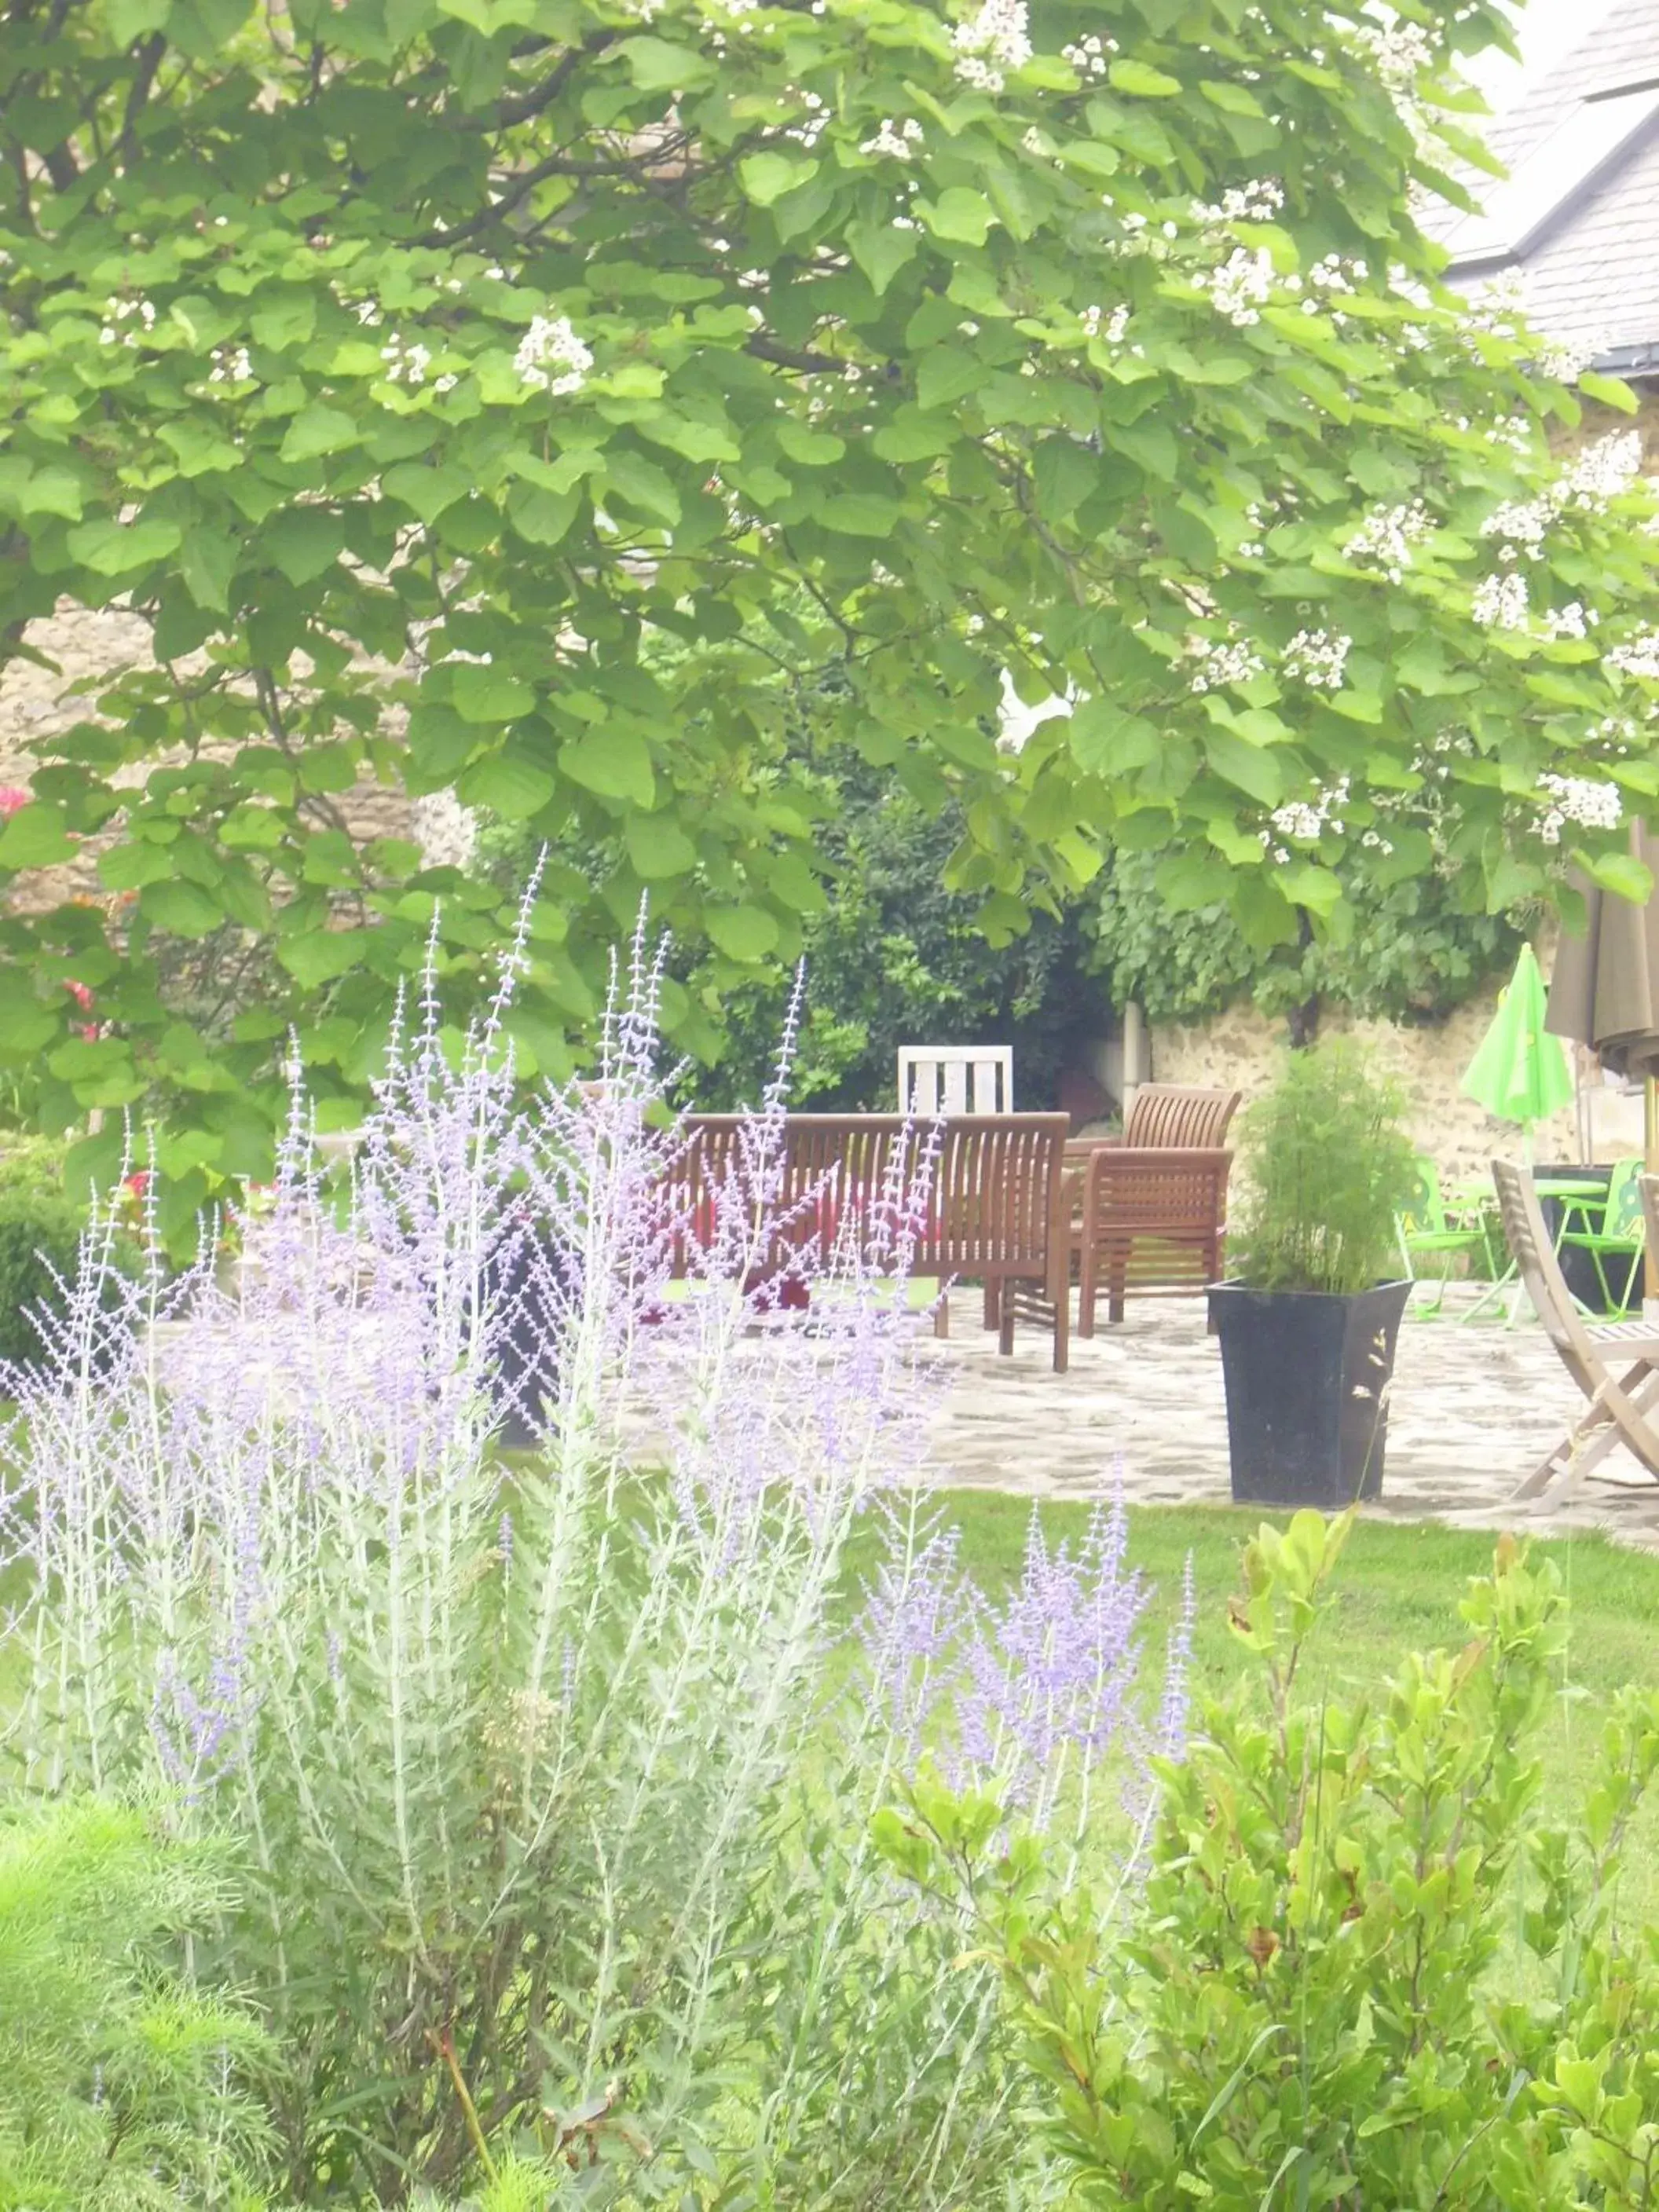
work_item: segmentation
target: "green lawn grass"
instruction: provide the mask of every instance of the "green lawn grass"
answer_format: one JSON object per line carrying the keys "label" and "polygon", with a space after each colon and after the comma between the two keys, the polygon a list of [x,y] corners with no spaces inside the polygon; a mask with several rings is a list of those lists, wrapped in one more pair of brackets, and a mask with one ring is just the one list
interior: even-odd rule
{"label": "green lawn grass", "polygon": [[[1496,1540],[1491,1534],[1364,1520],[1354,1528],[1331,1586],[1329,1607],[1309,1647],[1302,1694],[1346,1698],[1384,1683],[1407,1652],[1467,1640],[1456,1606],[1468,1579],[1489,1569]],[[1539,1541],[1536,1548],[1557,1561],[1571,1601],[1570,1638],[1559,1697],[1542,1732],[1547,1818],[1566,1818],[1575,1812],[1605,1716],[1620,1687],[1659,1686],[1659,1558],[1615,1546],[1598,1534]],[[1148,1670],[1160,1668],[1165,1628],[1179,1615],[1183,1565],[1190,1555],[1194,1581],[1193,1683],[1197,1698],[1224,1692],[1252,1662],[1227,1629],[1227,1600],[1240,1587],[1239,1550],[1263,1518],[1282,1527],[1287,1517],[1252,1510],[1130,1508],[1129,1559],[1154,1585],[1146,1615]],[[1018,1579],[1031,1508],[1020,1498],[957,1490],[938,1494],[938,1510],[959,1529],[962,1564],[989,1594]],[[1659,1804],[1648,1808],[1628,1864],[1654,1869],[1643,1885],[1659,1905]],[[1048,1541],[1081,1540],[1091,1509],[1079,1504],[1048,1504],[1041,1510]]]}

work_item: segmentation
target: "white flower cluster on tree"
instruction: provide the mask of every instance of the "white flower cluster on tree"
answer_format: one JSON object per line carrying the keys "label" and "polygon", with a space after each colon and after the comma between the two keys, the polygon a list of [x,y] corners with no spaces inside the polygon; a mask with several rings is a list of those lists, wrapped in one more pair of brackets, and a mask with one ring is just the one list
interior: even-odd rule
{"label": "white flower cluster on tree", "polygon": [[139,332],[153,331],[156,322],[156,309],[147,297],[124,299],[112,296],[106,301],[105,313],[106,319],[100,331],[100,343],[104,345],[119,343],[134,349],[139,345]]}
{"label": "white flower cluster on tree", "polygon": [[1379,565],[1389,581],[1398,583],[1412,563],[1412,547],[1430,535],[1435,526],[1421,500],[1415,500],[1409,503],[1373,509],[1342,548],[1344,556],[1351,561]]}
{"label": "white flower cluster on tree", "polygon": [[922,125],[914,118],[906,118],[901,126],[896,126],[892,118],[884,118],[876,134],[860,146],[862,152],[906,161],[910,160],[923,137]]}
{"label": "white flower cluster on tree", "polygon": [[1659,631],[1649,630],[1609,650],[1605,656],[1606,664],[1611,668],[1638,678],[1659,680]]}
{"label": "white flower cluster on tree", "polygon": [[[1474,617],[1486,626],[1519,630],[1528,623],[1528,589],[1516,563],[1542,559],[1553,526],[1568,512],[1605,514],[1611,501],[1630,490],[1640,477],[1641,441],[1638,432],[1613,433],[1590,444],[1561,471],[1553,484],[1531,501],[1504,502],[1480,525],[1481,536],[1498,540],[1498,559],[1509,573],[1488,578],[1477,588],[1473,603]],[[1596,616],[1577,601],[1542,613],[1543,635],[1551,641],[1583,639]]]}
{"label": "white flower cluster on tree", "polygon": [[1604,514],[1612,500],[1629,492],[1640,477],[1642,457],[1642,434],[1634,429],[1610,434],[1585,447],[1565,471],[1555,492],[1559,506]]}
{"label": "white flower cluster on tree", "polygon": [[1368,264],[1363,259],[1345,260],[1341,256],[1332,252],[1314,263],[1308,272],[1307,283],[1314,291],[1341,295],[1353,293],[1358,283],[1364,282],[1368,275]]}
{"label": "white flower cluster on tree", "polygon": [[1546,773],[1540,775],[1538,787],[1553,802],[1540,814],[1537,833],[1545,844],[1558,844],[1566,824],[1596,830],[1616,830],[1622,817],[1622,799],[1617,786],[1607,782]]}
{"label": "white flower cluster on tree", "polygon": [[1552,642],[1565,640],[1582,641],[1587,636],[1589,627],[1600,620],[1595,609],[1586,610],[1582,602],[1574,600],[1559,608],[1544,611],[1541,618],[1546,635]]}
{"label": "white flower cluster on tree", "polygon": [[1492,512],[1480,526],[1480,535],[1500,539],[1499,560],[1510,564],[1523,556],[1533,560],[1541,556],[1555,509],[1547,496],[1527,501],[1506,502]]}
{"label": "white flower cluster on tree", "polygon": [[1194,279],[1199,289],[1207,295],[1216,311],[1237,327],[1246,327],[1260,321],[1260,309],[1272,296],[1276,279],[1272,258],[1265,247],[1252,251],[1237,246],[1224,263]]}
{"label": "white flower cluster on tree", "polygon": [[1311,689],[1340,690],[1352,640],[1346,634],[1328,632],[1325,629],[1298,630],[1287,643],[1280,658],[1281,672],[1287,678],[1301,681]]}
{"label": "white flower cluster on tree", "polygon": [[1248,641],[1234,635],[1224,640],[1188,639],[1182,656],[1197,664],[1189,679],[1189,690],[1199,696],[1225,685],[1247,683],[1264,672],[1265,663]]}
{"label": "white flower cluster on tree", "polygon": [[1517,570],[1485,577],[1475,588],[1471,601],[1471,618],[1482,628],[1510,630],[1525,629],[1528,622],[1528,598],[1526,579]]}
{"label": "white flower cluster on tree", "polygon": [[210,356],[210,365],[207,380],[210,384],[240,383],[252,381],[253,376],[249,353],[246,347],[223,345],[214,349]]}
{"label": "white flower cluster on tree", "polygon": [[416,798],[411,810],[415,841],[420,850],[422,868],[453,867],[464,870],[471,865],[476,852],[477,829],[477,816],[459,801],[452,789],[446,789]]}
{"label": "white flower cluster on tree", "polygon": [[[805,111],[802,121],[786,129],[783,134],[786,138],[810,149],[815,146],[828,125],[830,111],[822,96],[810,90],[801,91],[792,86],[786,88],[799,96]],[[917,125],[913,135],[920,138],[920,129]],[[884,123],[883,131],[890,130],[890,125]],[[906,136],[912,135],[907,125]]]}
{"label": "white flower cluster on tree", "polygon": [[1398,19],[1386,27],[1364,24],[1356,27],[1353,34],[1357,44],[1367,53],[1385,88],[1397,99],[1413,90],[1421,73],[1434,64],[1434,50],[1427,34],[1419,25]]}
{"label": "white flower cluster on tree", "polygon": [[[1487,442],[1524,458],[1533,452],[1539,434],[1537,427],[1531,418],[1522,415],[1512,415],[1498,418],[1485,428]],[[1470,428],[1467,421],[1460,422],[1460,428]]]}
{"label": "white flower cluster on tree", "polygon": [[1110,57],[1118,52],[1117,41],[1091,33],[1079,41],[1063,45],[1060,56],[1085,79],[1097,79],[1106,77]]}
{"label": "white flower cluster on tree", "polygon": [[1026,0],[983,0],[975,16],[952,28],[951,41],[956,51],[955,72],[957,77],[975,88],[995,94],[1004,89],[1006,71],[1023,66],[1032,56]]}
{"label": "white flower cluster on tree", "polygon": [[516,350],[514,366],[525,384],[559,397],[580,390],[594,360],[591,351],[564,316],[535,316]]}
{"label": "white flower cluster on tree", "polygon": [[1081,311],[1080,319],[1085,335],[1091,338],[1099,337],[1110,346],[1122,343],[1130,319],[1131,309],[1127,302],[1120,302],[1109,313],[1098,305],[1091,305]]}
{"label": "white flower cluster on tree", "polygon": [[[386,381],[417,388],[425,383],[433,356],[428,348],[420,342],[410,342],[394,335],[380,350],[380,357],[385,363]],[[453,373],[444,373],[433,380],[432,389],[439,394],[454,389],[459,379]]]}
{"label": "white flower cluster on tree", "polygon": [[1282,185],[1274,179],[1251,179],[1242,186],[1228,188],[1217,204],[1193,203],[1193,215],[1198,222],[1216,224],[1240,222],[1273,222],[1283,209],[1285,198]]}
{"label": "white flower cluster on tree", "polygon": [[1572,386],[1606,348],[1606,337],[1599,332],[1572,338],[1548,337],[1540,343],[1534,364],[1540,375]]}
{"label": "white flower cluster on tree", "polygon": [[[1312,801],[1291,801],[1275,810],[1270,817],[1274,829],[1282,836],[1296,840],[1316,842],[1328,824],[1340,834],[1345,827],[1340,815],[1349,801],[1350,780],[1343,775],[1334,786],[1320,789]],[[1269,842],[1264,832],[1263,844]]]}

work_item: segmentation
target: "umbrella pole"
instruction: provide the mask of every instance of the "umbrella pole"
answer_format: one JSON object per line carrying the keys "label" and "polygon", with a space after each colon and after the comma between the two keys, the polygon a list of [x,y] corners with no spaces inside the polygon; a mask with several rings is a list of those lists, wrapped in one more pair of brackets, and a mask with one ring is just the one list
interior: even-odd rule
{"label": "umbrella pole", "polygon": [[[1659,1172],[1659,1082],[1650,1073],[1645,1076],[1644,1086],[1644,1164],[1647,1173]],[[1645,1299],[1659,1298],[1659,1258],[1650,1240],[1644,1243],[1644,1273]]]}

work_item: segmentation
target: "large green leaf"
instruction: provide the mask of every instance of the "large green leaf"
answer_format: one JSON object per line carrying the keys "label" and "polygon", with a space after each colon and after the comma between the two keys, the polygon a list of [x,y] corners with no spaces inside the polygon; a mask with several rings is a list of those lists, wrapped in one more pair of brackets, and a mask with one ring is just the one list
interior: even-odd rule
{"label": "large green leaf", "polygon": [[491,665],[465,664],[453,668],[452,678],[455,708],[464,722],[477,725],[505,724],[526,717],[535,707],[535,693],[529,684]]}
{"label": "large green leaf", "polygon": [[768,151],[752,155],[739,163],[739,173],[746,196],[757,205],[768,208],[789,191],[795,189],[815,173],[817,166],[814,161],[797,159]]}
{"label": "large green leaf", "polygon": [[301,984],[312,989],[345,975],[364,957],[366,932],[355,929],[318,929],[301,935],[287,935],[279,939],[276,955],[284,969]]}
{"label": "large green leaf", "polygon": [[896,525],[900,511],[896,500],[868,493],[835,494],[823,501],[817,511],[817,519],[830,531],[854,536],[875,538],[887,538]]}
{"label": "large green leaf", "polygon": [[640,878],[650,881],[686,874],[696,863],[696,848],[684,830],[669,817],[655,814],[632,814],[625,827],[625,841],[629,858]]}
{"label": "large green leaf", "polygon": [[735,961],[751,962],[764,958],[778,944],[779,932],[775,919],[763,909],[751,905],[726,908],[712,907],[705,910],[704,925],[709,937],[720,950]]}
{"label": "large green leaf", "polygon": [[140,909],[146,920],[171,934],[188,939],[203,937],[223,925],[228,916],[221,902],[195,884],[176,880],[150,880],[140,893]]}
{"label": "large green leaf", "polygon": [[562,746],[558,760],[562,772],[574,782],[605,799],[627,801],[641,808],[650,809],[656,799],[656,784],[650,751],[641,736],[625,728],[612,727],[595,730]]}
{"label": "large green leaf", "polygon": [[0,828],[0,869],[21,869],[55,866],[72,857],[76,848],[67,828],[67,818],[62,808],[38,801],[21,808]]}
{"label": "large green leaf", "polygon": [[283,461],[296,462],[343,452],[359,442],[362,434],[356,418],[337,409],[319,404],[305,408],[294,420],[283,439],[279,455]]}
{"label": "large green leaf", "polygon": [[91,520],[70,531],[66,542],[70,555],[100,576],[115,577],[146,568],[179,550],[184,534],[177,526],[162,520],[142,520],[130,525],[111,520]]}
{"label": "large green leaf", "polygon": [[468,805],[485,807],[502,819],[510,822],[526,819],[539,811],[553,794],[556,782],[553,774],[516,754],[501,754],[478,763],[467,771],[460,785],[461,795]]}

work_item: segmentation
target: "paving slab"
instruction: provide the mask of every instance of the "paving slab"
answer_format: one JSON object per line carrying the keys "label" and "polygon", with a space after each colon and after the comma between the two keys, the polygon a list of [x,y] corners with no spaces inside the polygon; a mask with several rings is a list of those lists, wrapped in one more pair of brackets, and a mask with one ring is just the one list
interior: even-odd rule
{"label": "paving slab", "polygon": [[[951,1339],[927,1341],[921,1354],[943,1382],[931,1419],[922,1480],[1041,1497],[1091,1498],[1112,1494],[1120,1480],[1129,1504],[1224,1505],[1231,1503],[1224,1401],[1219,1352],[1198,1298],[1132,1301],[1123,1323],[1100,1326],[1091,1340],[1073,1336],[1070,1372],[1053,1373],[1049,1338],[1027,1328],[1005,1358],[970,1311],[952,1314]],[[1570,1501],[1553,1506],[1513,1503],[1510,1494],[1583,1410],[1584,1402],[1536,1322],[1529,1315],[1515,1322],[1407,1319],[1401,1327],[1390,1401],[1382,1496],[1364,1510],[1375,1517],[1551,1533],[1600,1528],[1626,1542],[1659,1551],[1659,1484],[1620,1446]]]}

